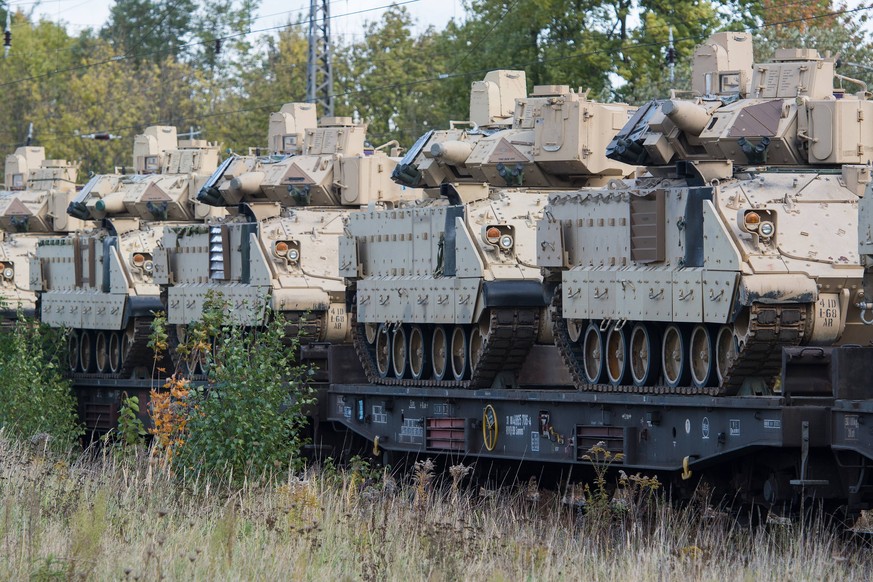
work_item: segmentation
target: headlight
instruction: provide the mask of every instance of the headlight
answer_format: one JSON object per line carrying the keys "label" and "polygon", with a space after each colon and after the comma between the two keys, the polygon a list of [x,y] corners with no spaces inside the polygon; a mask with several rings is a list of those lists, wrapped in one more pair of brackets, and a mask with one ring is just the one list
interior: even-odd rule
{"label": "headlight", "polygon": [[148,253],[134,253],[131,258],[131,262],[132,266],[138,269],[141,269],[147,272],[151,272],[153,269],[153,265],[152,256]]}
{"label": "headlight", "polygon": [[500,245],[502,249],[507,250],[511,249],[514,243],[513,237],[509,235],[504,235],[500,237]]}
{"label": "headlight", "polygon": [[290,263],[295,263],[299,261],[300,255],[299,243],[296,241],[290,240],[292,241],[276,241],[273,246],[273,251],[276,257],[283,258]]}
{"label": "headlight", "polygon": [[744,216],[744,223],[745,227],[748,231],[752,231],[756,230],[761,222],[761,218],[759,214],[755,212],[747,212]]}
{"label": "headlight", "polygon": [[775,231],[774,223],[767,221],[761,223],[758,229],[761,236],[767,238],[772,237]]}
{"label": "headlight", "polygon": [[496,227],[491,227],[487,228],[486,233],[485,239],[487,243],[492,244],[497,244],[499,240],[501,235],[501,231]]}
{"label": "headlight", "polygon": [[6,266],[2,271],[3,277],[7,280],[12,280],[14,276],[14,270],[11,266]]}

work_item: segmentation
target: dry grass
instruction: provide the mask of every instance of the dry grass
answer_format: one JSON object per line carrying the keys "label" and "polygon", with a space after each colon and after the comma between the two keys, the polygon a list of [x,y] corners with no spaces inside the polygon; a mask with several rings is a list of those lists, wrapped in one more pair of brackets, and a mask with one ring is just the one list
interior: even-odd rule
{"label": "dry grass", "polygon": [[868,579],[873,560],[865,544],[831,535],[822,529],[785,524],[754,532],[738,527],[726,516],[697,503],[679,512],[630,486],[620,500],[584,515],[573,505],[528,485],[511,492],[470,491],[467,474],[457,467],[439,488],[428,466],[422,462],[404,484],[368,469],[312,471],[303,476],[282,476],[232,489],[227,484],[169,475],[157,461],[142,453],[135,461],[97,455],[79,457],[72,462],[0,438],[0,579],[31,580],[484,580],[785,580]]}

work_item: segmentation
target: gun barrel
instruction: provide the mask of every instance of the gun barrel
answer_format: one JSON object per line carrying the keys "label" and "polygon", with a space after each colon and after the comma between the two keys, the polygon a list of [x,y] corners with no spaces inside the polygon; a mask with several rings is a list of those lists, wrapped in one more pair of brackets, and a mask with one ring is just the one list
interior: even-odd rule
{"label": "gun barrel", "polygon": [[699,136],[709,122],[711,115],[706,109],[689,101],[670,100],[663,103],[660,110],[682,130],[687,133]]}
{"label": "gun barrel", "polygon": [[472,152],[472,147],[469,143],[456,140],[449,140],[449,141],[434,143],[431,147],[431,154],[435,157],[446,163],[457,165],[463,165],[466,161]]}

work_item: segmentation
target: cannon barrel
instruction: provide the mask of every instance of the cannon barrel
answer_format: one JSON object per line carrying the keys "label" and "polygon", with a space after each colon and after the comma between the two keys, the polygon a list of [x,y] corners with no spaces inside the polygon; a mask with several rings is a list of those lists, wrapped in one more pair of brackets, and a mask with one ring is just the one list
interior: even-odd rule
{"label": "cannon barrel", "polygon": [[661,111],[682,130],[687,133],[699,136],[709,122],[712,115],[706,109],[689,101],[669,100],[662,104]]}

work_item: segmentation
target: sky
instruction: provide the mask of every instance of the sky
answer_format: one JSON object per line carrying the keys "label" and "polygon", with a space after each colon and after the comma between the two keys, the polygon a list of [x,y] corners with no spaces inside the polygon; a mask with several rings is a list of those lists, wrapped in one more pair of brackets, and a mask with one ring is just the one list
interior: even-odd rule
{"label": "sky", "polygon": [[[56,22],[64,22],[69,33],[74,34],[87,27],[99,28],[108,18],[113,0],[8,0],[9,5],[14,9],[19,8],[27,13],[33,9],[35,15]],[[331,20],[331,35],[338,40],[342,39],[348,42],[361,37],[364,22],[378,20],[393,0],[332,0],[330,4]],[[429,24],[441,29],[451,18],[462,19],[464,12],[461,0],[394,0],[409,11],[416,23],[415,32],[423,31]],[[310,0],[262,0],[259,5],[253,30],[264,29],[282,25],[291,20],[296,22],[301,14],[308,15]]]}

